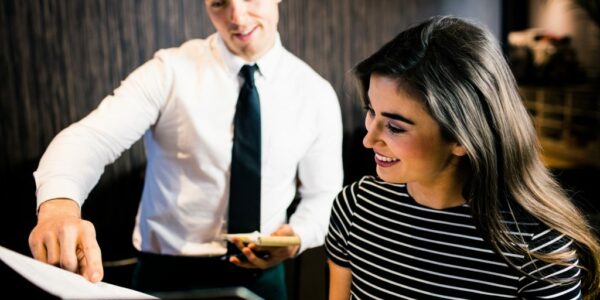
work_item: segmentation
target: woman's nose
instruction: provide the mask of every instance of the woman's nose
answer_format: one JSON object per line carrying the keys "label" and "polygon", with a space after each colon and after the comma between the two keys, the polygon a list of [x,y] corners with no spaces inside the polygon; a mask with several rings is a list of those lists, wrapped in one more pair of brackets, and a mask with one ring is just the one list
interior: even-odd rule
{"label": "woman's nose", "polygon": [[365,122],[366,133],[364,138],[363,139],[363,145],[367,148],[373,148],[374,145],[378,139],[379,130],[377,128],[376,123],[372,120],[368,120],[369,116]]}

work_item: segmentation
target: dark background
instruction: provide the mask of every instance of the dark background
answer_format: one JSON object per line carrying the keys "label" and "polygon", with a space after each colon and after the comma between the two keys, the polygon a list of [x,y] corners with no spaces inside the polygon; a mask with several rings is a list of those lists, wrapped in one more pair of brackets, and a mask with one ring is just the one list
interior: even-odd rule
{"label": "dark background", "polygon": [[[214,31],[204,11],[204,2],[198,0],[0,0],[0,203],[2,210],[0,221],[0,245],[28,255],[27,237],[35,222],[35,186],[32,174],[46,146],[61,129],[85,116],[133,70],[147,60],[160,48],[175,47],[188,39],[205,37]],[[372,156],[362,148],[362,112],[348,74],[350,68],[408,26],[435,14],[451,14],[473,18],[489,26],[498,39],[505,42],[508,31],[522,29],[527,26],[528,1],[472,0],[283,0],[280,6],[280,21],[279,28],[284,46],[309,64],[333,85],[339,97],[344,121],[344,164],[347,184],[363,175],[373,173]],[[107,168],[99,184],[92,192],[83,208],[83,217],[95,224],[106,265],[117,265],[135,254],[131,241],[131,233],[142,187],[145,157],[142,145],[140,141]],[[308,252],[287,265],[291,299],[325,299],[326,265],[322,247]],[[564,183],[576,190],[578,202],[587,203],[598,198],[592,194],[593,180],[583,178],[597,178],[597,169],[558,170]],[[107,267],[105,281],[128,287],[131,266],[125,262],[124,266]]]}

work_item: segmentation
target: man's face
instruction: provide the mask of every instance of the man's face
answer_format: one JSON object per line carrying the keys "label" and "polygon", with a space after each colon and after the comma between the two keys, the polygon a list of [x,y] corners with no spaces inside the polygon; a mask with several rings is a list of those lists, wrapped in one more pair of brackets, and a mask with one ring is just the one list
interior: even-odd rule
{"label": "man's face", "polygon": [[281,0],[205,0],[205,4],[207,11],[212,23],[230,51],[248,61],[253,61],[259,58],[267,52],[274,44],[277,31],[277,26],[279,17],[278,6]]}

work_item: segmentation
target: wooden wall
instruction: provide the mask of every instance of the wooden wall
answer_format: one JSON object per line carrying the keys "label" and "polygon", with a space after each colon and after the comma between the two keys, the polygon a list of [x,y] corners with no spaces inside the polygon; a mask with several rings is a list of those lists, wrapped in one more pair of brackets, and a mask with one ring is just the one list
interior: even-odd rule
{"label": "wooden wall", "polygon": [[[179,46],[185,40],[204,37],[214,31],[204,11],[203,0],[3,0],[0,7],[0,152],[0,182],[4,188],[12,189],[11,197],[17,197],[24,201],[33,201],[32,176],[39,158],[52,138],[62,129],[86,115],[134,69],[150,58],[159,48]],[[281,4],[280,30],[284,46],[307,62],[332,83],[339,96],[344,116],[345,131],[349,133],[362,123],[360,107],[357,103],[347,73],[350,68],[407,25],[417,21],[418,1],[380,0],[376,1],[358,0],[326,1],[316,0],[284,0]],[[125,152],[117,162],[107,168],[100,186],[105,186],[143,168],[145,159],[142,144],[138,143],[129,151]],[[23,190],[24,180],[28,184]]]}
{"label": "wooden wall", "polygon": [[[2,164],[37,158],[58,131],[84,116],[98,104],[104,96],[111,92],[128,73],[148,59],[160,48],[177,46],[187,39],[204,37],[214,31],[203,9],[203,1],[195,0],[126,0],[83,1],[77,0],[37,0],[17,1],[5,0],[0,7],[0,43],[2,67],[0,137],[4,146],[2,150],[11,149],[9,154],[0,156]],[[280,28],[284,46],[306,61],[333,84],[341,99],[347,131],[356,125],[357,112],[351,90],[345,80],[347,70],[407,25],[417,21],[415,15],[418,1],[350,1],[287,0],[282,2]],[[141,152],[135,150],[124,156],[134,164],[138,163]]]}
{"label": "wooden wall", "polygon": [[[46,146],[59,131],[88,113],[134,69],[150,58],[159,48],[179,46],[185,40],[204,37],[213,32],[201,0],[0,0],[0,199],[4,217],[0,218],[0,244],[28,254],[27,237],[35,222],[35,189],[32,174]],[[420,0],[283,0],[280,6],[280,31],[284,45],[293,53],[303,59],[331,82],[338,94],[343,113],[345,134],[344,156],[348,180],[368,171],[371,163],[361,163],[360,136],[353,135],[362,124],[362,114],[347,72],[352,66],[371,53],[404,28],[430,15],[450,12],[447,6],[458,3],[464,6],[488,7],[476,0],[450,1]],[[131,253],[130,235],[139,196],[145,159],[142,144],[138,142],[114,164],[106,168],[105,175],[84,206],[84,216],[95,222],[105,259],[120,258]]]}

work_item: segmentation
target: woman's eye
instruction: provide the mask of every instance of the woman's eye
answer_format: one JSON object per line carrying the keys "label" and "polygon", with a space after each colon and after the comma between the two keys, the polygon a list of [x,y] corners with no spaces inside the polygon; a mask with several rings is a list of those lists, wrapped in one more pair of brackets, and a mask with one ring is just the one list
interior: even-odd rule
{"label": "woman's eye", "polygon": [[391,132],[395,134],[402,133],[406,131],[405,129],[398,127],[392,125],[388,123],[386,126],[390,132]]}
{"label": "woman's eye", "polygon": [[363,108],[366,113],[370,116],[374,116],[374,114],[375,114],[373,109],[369,106],[364,106]]}

